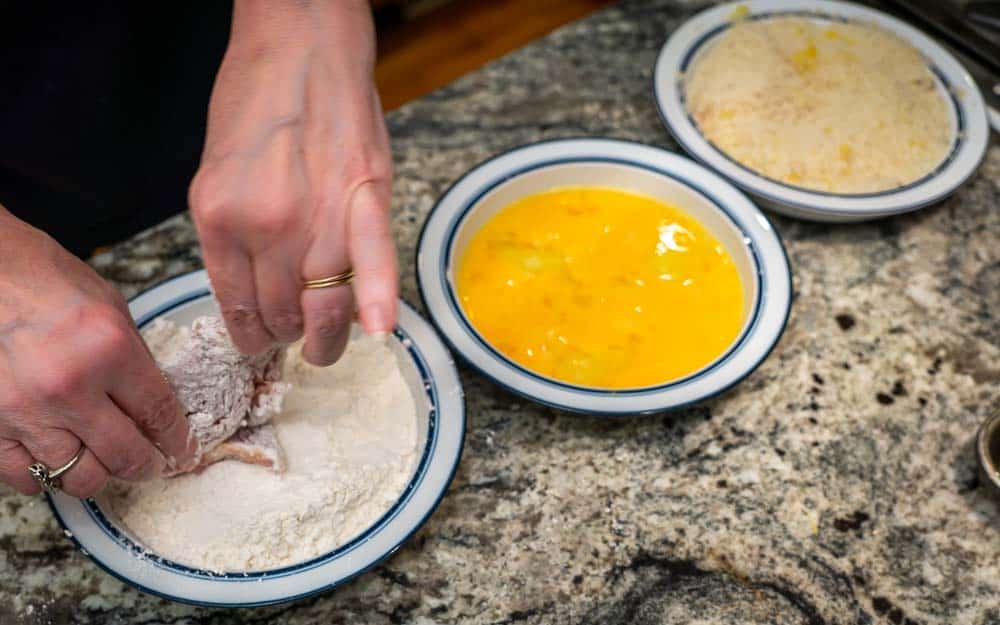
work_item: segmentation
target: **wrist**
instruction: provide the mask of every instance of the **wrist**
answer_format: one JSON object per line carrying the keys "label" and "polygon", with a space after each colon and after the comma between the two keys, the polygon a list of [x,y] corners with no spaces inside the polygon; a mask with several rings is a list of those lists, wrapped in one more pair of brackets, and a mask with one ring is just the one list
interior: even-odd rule
{"label": "wrist", "polygon": [[235,0],[230,39],[227,54],[257,58],[293,48],[303,49],[319,45],[329,45],[341,50],[354,51],[366,46],[374,49],[374,31],[368,0]]}

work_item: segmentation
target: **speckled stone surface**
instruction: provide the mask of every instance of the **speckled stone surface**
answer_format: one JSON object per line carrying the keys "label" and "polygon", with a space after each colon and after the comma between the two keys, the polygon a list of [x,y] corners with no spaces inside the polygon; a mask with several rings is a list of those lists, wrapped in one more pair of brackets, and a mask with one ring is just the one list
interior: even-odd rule
{"label": "speckled stone surface", "polygon": [[[1000,506],[988,500],[977,480],[971,446],[975,429],[1000,397],[1000,146],[994,137],[984,166],[953,198],[915,214],[865,225],[830,226],[775,219],[794,268],[795,301],[789,325],[776,350],[749,379],[725,395],[680,413],[615,421],[560,414],[509,395],[467,369],[462,371],[470,416],[465,455],[449,494],[424,528],[389,562],[341,589],[288,606],[237,611],[187,607],[144,595],[103,573],[65,540],[43,503],[0,488],[0,623],[136,623],[212,624],[277,622],[295,625],[346,623],[596,624],[601,623],[1000,624]],[[650,95],[650,73],[657,49],[676,25],[698,7],[671,2],[629,1],[574,24],[389,116],[397,170],[394,220],[402,258],[403,295],[418,304],[412,261],[418,228],[438,195],[470,166],[494,153],[538,139],[586,134],[634,139],[677,150],[660,123]],[[189,219],[180,216],[94,260],[94,266],[129,295],[201,263]]]}

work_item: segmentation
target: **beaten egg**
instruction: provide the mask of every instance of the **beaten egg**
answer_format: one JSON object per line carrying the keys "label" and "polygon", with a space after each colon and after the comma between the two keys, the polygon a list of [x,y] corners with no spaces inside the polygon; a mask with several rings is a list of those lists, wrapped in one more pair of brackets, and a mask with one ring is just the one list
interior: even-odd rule
{"label": "beaten egg", "polygon": [[745,318],[744,288],[737,268],[725,247],[698,221],[680,209],[654,198],[612,188],[566,187],[527,196],[501,209],[473,235],[456,269],[456,291],[466,317],[483,338],[506,357],[539,374],[576,385],[617,389],[658,385],[696,372],[723,354],[739,334]]}

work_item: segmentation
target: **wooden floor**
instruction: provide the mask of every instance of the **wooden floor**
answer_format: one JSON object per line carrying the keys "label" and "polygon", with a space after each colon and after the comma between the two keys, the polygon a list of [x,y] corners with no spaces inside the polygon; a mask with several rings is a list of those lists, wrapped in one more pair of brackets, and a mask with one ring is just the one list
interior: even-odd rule
{"label": "wooden floor", "polygon": [[611,3],[614,0],[452,0],[445,2],[435,1],[432,5],[441,5],[411,19],[379,20],[379,56],[376,68],[376,80],[384,108],[390,110],[450,82],[464,74],[563,25]]}

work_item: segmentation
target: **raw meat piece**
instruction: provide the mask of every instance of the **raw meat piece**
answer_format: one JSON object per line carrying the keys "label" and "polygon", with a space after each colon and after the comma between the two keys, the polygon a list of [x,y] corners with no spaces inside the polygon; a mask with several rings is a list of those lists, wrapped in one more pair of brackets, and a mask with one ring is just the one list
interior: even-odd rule
{"label": "raw meat piece", "polygon": [[274,426],[269,423],[257,426],[242,427],[231,437],[203,455],[197,470],[201,470],[209,465],[223,460],[232,459],[251,464],[257,464],[268,468],[276,472],[284,472],[286,464],[283,451],[278,440]]}
{"label": "raw meat piece", "polygon": [[[276,347],[256,356],[244,356],[232,344],[220,317],[200,317],[194,321],[189,329],[164,320],[157,320],[143,333],[153,355],[187,414],[192,434],[199,442],[199,453],[206,456],[244,427],[262,426],[281,410],[282,400],[290,385],[280,381],[285,353],[284,347]],[[249,453],[262,434],[247,434],[212,462],[225,458],[268,458],[272,455],[266,446]],[[278,471],[283,463],[271,461],[268,465]]]}

